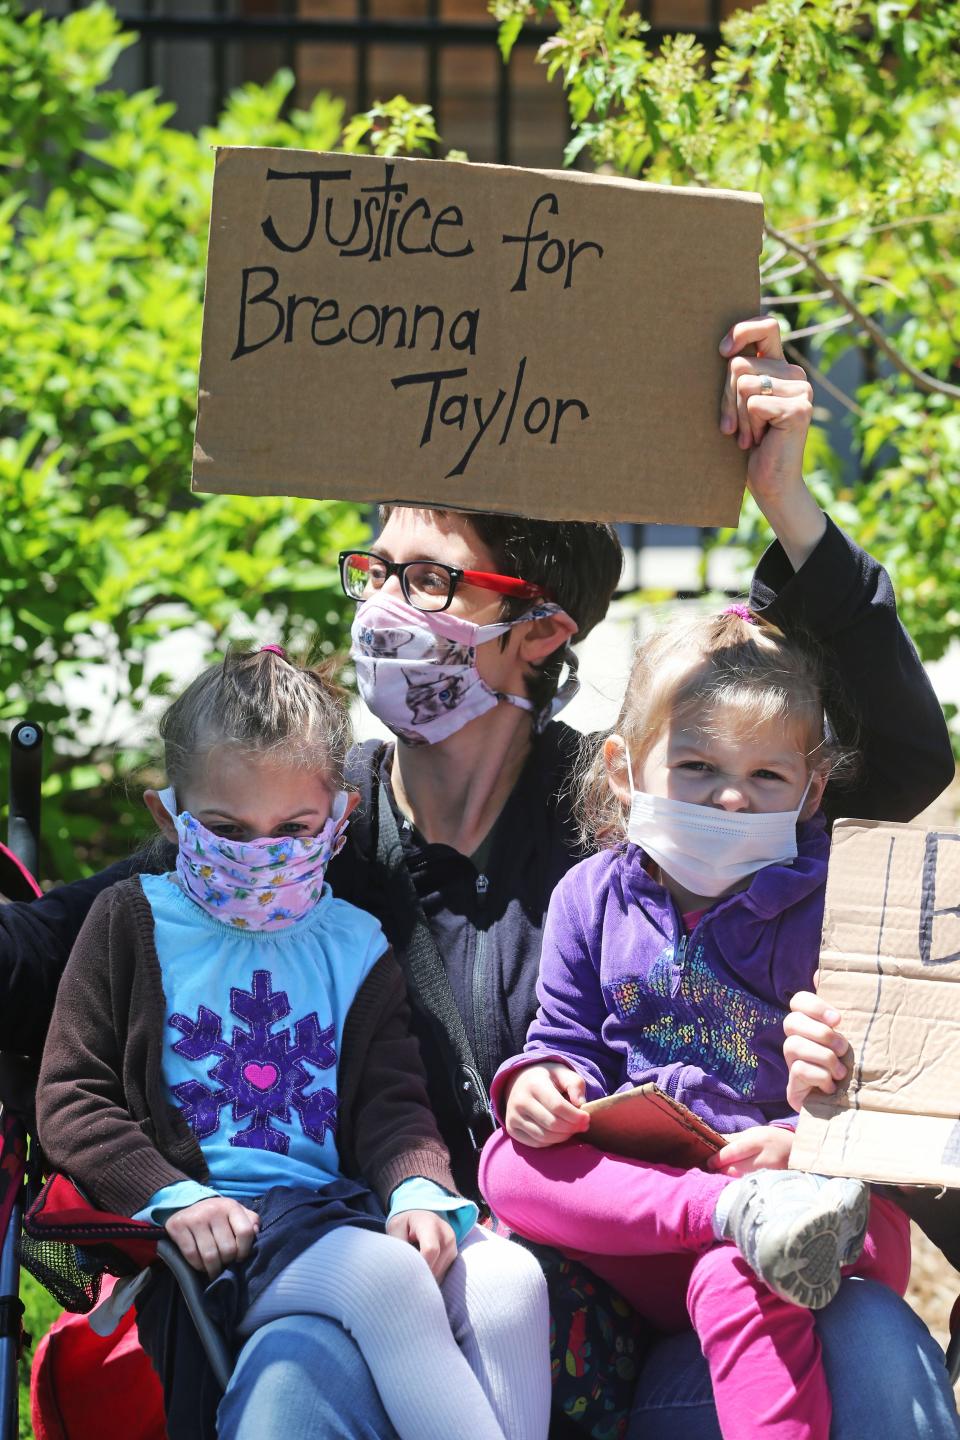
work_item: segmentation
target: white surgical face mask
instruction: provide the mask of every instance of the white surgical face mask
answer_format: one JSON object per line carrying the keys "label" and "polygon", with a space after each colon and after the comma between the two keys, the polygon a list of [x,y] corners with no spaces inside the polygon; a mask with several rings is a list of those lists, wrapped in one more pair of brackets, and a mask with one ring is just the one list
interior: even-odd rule
{"label": "white surgical face mask", "polygon": [[812,781],[810,776],[796,810],[760,813],[736,812],[649,794],[634,789],[629,747],[625,746],[631,802],[627,839],[641,848],[670,878],[692,894],[712,898],[720,896],[751,874],[770,865],[792,861],[797,855],[797,823]]}
{"label": "white surgical face mask", "polygon": [[[439,742],[503,701],[522,709],[534,710],[528,697],[495,692],[480,675],[476,661],[477,647],[507,633],[514,626],[544,616],[559,616],[574,634],[577,626],[556,603],[540,602],[516,620],[480,625],[447,611],[423,612],[390,595],[378,594],[359,604],[352,628],[352,655],[361,697],[372,713],[406,744],[419,745]],[[570,676],[546,710],[534,717],[535,730],[541,729],[576,693],[580,685],[576,678],[577,661],[568,646],[566,657]]]}

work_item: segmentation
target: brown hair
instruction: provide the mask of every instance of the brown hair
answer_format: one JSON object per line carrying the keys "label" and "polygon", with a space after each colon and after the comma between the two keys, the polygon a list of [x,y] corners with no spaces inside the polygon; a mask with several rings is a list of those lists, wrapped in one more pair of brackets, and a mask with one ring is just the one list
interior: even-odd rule
{"label": "brown hair", "polygon": [[[613,525],[589,522],[557,522],[483,512],[454,512],[469,523],[483,545],[492,553],[498,571],[543,586],[579,626],[574,641],[581,642],[605,615],[622,572],[623,550]],[[545,659],[527,682],[529,697],[538,711],[549,703],[556,693],[564,660],[564,645]],[[505,619],[518,619],[530,606],[530,600],[503,597],[502,612]],[[386,524],[395,506],[383,505],[378,509],[381,528]],[[442,509],[422,507],[423,514],[443,516],[452,513]]]}
{"label": "brown hair", "polygon": [[334,788],[342,786],[345,757],[352,739],[345,692],[333,681],[334,663],[313,666],[281,655],[272,650],[232,651],[222,661],[207,667],[167,709],[159,724],[168,781],[178,791],[189,778],[197,757],[215,748],[233,746],[253,754],[273,752],[289,763],[327,773]]}
{"label": "brown hair", "polygon": [[[680,618],[641,642],[636,650],[620,713],[611,734],[622,737],[636,771],[671,719],[709,712],[719,706],[734,707],[757,725],[778,718],[797,731],[806,756],[820,770],[827,768],[831,774],[852,761],[852,754],[825,739],[822,677],[813,651],[785,637],[782,631],[740,606],[737,611]],[[585,760],[580,777],[577,810],[582,842],[592,848],[620,843],[626,834],[626,811],[609,783],[601,741]]]}

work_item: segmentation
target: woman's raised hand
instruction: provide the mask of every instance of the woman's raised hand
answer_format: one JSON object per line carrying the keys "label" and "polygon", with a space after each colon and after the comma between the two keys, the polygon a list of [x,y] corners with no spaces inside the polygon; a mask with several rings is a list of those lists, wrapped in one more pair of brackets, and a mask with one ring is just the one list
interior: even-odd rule
{"label": "woman's raised hand", "polygon": [[812,992],[797,992],[791,1000],[790,1012],[783,1023],[787,1037],[784,1047],[784,1056],[788,1066],[787,1100],[793,1109],[799,1111],[810,1093],[816,1089],[830,1095],[835,1091],[838,1083],[846,1078],[849,1067],[844,1057],[848,1057],[850,1049],[848,1042],[836,1027],[840,1024],[840,1014]]}
{"label": "woman's raised hand", "polygon": [[167,1220],[164,1227],[187,1261],[192,1267],[205,1273],[211,1282],[227,1266],[248,1257],[260,1224],[259,1215],[232,1199],[218,1196],[204,1199],[178,1211]]}
{"label": "woman's raised hand", "polygon": [[[812,415],[813,390],[802,367],[785,361],[778,322],[773,317],[757,317],[734,324],[720,342],[720,352],[728,361],[727,375],[721,402],[720,431],[735,437],[741,449],[750,451],[747,472],[748,487],[773,528],[795,569],[801,566],[824,534],[827,519],[805,486],[802,465],[805,442]],[[749,348],[756,354],[743,354]]]}
{"label": "woman's raised hand", "polygon": [[385,1227],[388,1235],[406,1242],[418,1249],[439,1285],[457,1254],[456,1236],[450,1224],[433,1211],[412,1209],[400,1212],[388,1219]]}
{"label": "woman's raised hand", "polygon": [[541,1148],[556,1144],[586,1130],[589,1125],[589,1117],[581,1108],[585,1101],[586,1085],[583,1075],[566,1065],[553,1061],[529,1066],[519,1071],[509,1085],[504,1122],[507,1133],[519,1143],[536,1148]]}

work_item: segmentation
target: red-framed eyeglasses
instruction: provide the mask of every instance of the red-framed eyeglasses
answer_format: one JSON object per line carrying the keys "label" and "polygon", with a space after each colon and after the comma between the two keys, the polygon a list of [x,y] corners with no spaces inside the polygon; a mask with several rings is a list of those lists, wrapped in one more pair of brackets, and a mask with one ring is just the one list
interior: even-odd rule
{"label": "red-framed eyeglasses", "polygon": [[405,599],[412,607],[426,611],[444,611],[451,603],[458,584],[462,582],[514,598],[531,599],[550,599],[550,593],[545,587],[519,578],[493,573],[462,569],[439,562],[422,560],[403,562],[392,562],[374,552],[342,551],[339,556],[341,583],[345,594],[356,601],[363,600],[380,589],[393,574],[397,576]]}

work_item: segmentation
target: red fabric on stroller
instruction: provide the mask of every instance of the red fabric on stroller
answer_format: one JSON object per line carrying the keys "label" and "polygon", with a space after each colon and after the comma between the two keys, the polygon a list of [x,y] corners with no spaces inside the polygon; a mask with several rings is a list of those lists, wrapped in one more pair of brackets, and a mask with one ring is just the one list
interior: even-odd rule
{"label": "red fabric on stroller", "polygon": [[[100,1337],[90,1327],[84,1315],[63,1313],[37,1346],[31,1373],[31,1417],[36,1440],[166,1440],[161,1384],[138,1340],[134,1310],[129,1310],[111,1336]],[[101,1295],[106,1296],[117,1282],[110,1276],[103,1281]]]}
{"label": "red fabric on stroller", "polygon": [[69,1311],[86,1315],[98,1302],[104,1273],[117,1276],[133,1275],[155,1261],[157,1244],[164,1236],[163,1228],[94,1209],[64,1175],[52,1174],[24,1216],[20,1263]]}
{"label": "red fabric on stroller", "polygon": [[[110,1336],[100,1337],[89,1326],[85,1313],[63,1313],[37,1347],[31,1374],[31,1413],[36,1440],[166,1440],[162,1390],[159,1380],[139,1342],[135,1313],[131,1307]],[[25,1216],[23,1261],[49,1288],[85,1311],[109,1295],[116,1282],[112,1274],[90,1276],[76,1262],[73,1244],[83,1248],[87,1264],[95,1257],[111,1271],[131,1274],[155,1260],[157,1239],[164,1233],[157,1226],[94,1210],[66,1177],[55,1174],[49,1179]],[[64,1261],[58,1275],[50,1252],[58,1249]],[[71,1296],[74,1279],[79,1280],[79,1291]],[[68,1242],[51,1247],[50,1241]]]}
{"label": "red fabric on stroller", "polygon": [[26,1145],[24,1132],[14,1116],[5,1111],[0,1116],[0,1242],[6,1234],[14,1203],[20,1193],[26,1166]]}
{"label": "red fabric on stroller", "polygon": [[0,842],[0,899],[5,896],[9,900],[29,900],[39,897],[42,892],[34,878],[18,858],[4,845]]}
{"label": "red fabric on stroller", "polygon": [[[101,1262],[100,1269],[120,1275],[132,1274],[156,1260],[156,1244],[165,1235],[161,1226],[96,1209],[66,1176],[53,1173],[25,1214],[24,1227],[27,1237],[37,1241],[47,1239],[83,1246],[96,1245]],[[106,1242],[115,1242],[106,1249]]]}
{"label": "red fabric on stroller", "polygon": [[[36,1347],[31,1372],[31,1417],[36,1440],[167,1440],[161,1384],[138,1340],[134,1310],[130,1309],[111,1336],[99,1337],[90,1327],[84,1314],[63,1313]],[[40,1233],[72,1230],[89,1241],[108,1239],[116,1243],[112,1258],[127,1262],[117,1267],[133,1270],[153,1259],[157,1232],[154,1226],[133,1226],[123,1217],[91,1216],[89,1208],[62,1177],[55,1177],[36,1203],[34,1219]],[[26,1161],[24,1126],[5,1108],[0,1125],[0,1239],[5,1234],[14,1199],[20,1192]],[[41,889],[19,858],[0,842],[0,900],[27,901],[40,897]],[[96,1283],[102,1297],[109,1293],[116,1281],[109,1275]]]}

